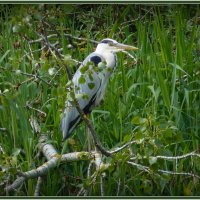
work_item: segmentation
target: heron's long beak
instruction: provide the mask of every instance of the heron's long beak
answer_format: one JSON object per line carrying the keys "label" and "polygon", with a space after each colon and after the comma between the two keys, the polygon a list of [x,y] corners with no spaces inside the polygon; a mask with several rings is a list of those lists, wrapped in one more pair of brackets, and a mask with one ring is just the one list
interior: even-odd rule
{"label": "heron's long beak", "polygon": [[138,48],[133,46],[127,45],[121,43],[118,43],[113,45],[114,46],[118,49],[127,50],[138,50]]}

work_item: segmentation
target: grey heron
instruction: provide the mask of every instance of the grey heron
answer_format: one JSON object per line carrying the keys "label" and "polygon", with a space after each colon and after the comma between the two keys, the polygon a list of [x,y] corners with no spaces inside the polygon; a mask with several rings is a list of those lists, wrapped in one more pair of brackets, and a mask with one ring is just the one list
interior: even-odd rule
{"label": "grey heron", "polygon": [[[127,50],[137,50],[137,48],[133,46],[126,45],[118,42],[112,39],[106,38],[101,41],[97,46],[96,50],[92,53],[87,56],[78,69],[75,73],[72,79],[72,82],[74,86],[74,92],[77,96],[81,97],[77,99],[80,107],[83,111],[86,114],[90,113],[95,106],[99,105],[104,96],[106,87],[108,82],[109,78],[117,66],[117,59],[116,52]],[[63,116],[61,120],[61,128],[63,136],[63,140],[67,139],[74,129],[82,120],[80,115],[76,108],[70,100],[67,100],[65,104],[65,108]]]}

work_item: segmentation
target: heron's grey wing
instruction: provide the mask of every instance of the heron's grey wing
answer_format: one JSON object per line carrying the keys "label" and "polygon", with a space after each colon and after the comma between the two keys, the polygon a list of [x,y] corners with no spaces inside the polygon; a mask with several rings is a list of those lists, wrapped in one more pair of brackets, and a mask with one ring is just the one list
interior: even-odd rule
{"label": "heron's grey wing", "polygon": [[[76,95],[81,97],[82,98],[77,98],[80,108],[85,112],[83,113],[89,113],[94,105],[97,95],[97,94],[101,87],[101,78],[100,78],[98,73],[93,70],[94,65],[95,65],[96,67],[100,62],[104,61],[103,57],[96,53],[92,53],[84,60],[82,65],[79,68],[74,75],[72,80],[74,84],[75,89],[75,93]],[[66,101],[66,106],[64,111],[64,115],[61,122],[61,127],[63,134],[63,138],[66,139],[77,125],[80,123],[81,119],[80,115],[76,108],[73,106],[69,100]],[[81,77],[85,81],[80,81]],[[93,65],[88,63],[89,62],[93,62]]]}

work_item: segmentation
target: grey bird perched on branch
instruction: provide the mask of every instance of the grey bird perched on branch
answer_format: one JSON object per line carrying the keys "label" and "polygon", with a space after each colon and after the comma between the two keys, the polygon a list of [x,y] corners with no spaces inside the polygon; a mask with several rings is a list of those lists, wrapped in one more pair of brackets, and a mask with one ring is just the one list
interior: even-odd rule
{"label": "grey bird perched on branch", "polygon": [[[74,88],[74,92],[77,97],[78,102],[80,107],[83,111],[86,114],[90,113],[92,109],[100,103],[104,96],[105,91],[109,78],[117,66],[117,59],[116,52],[127,50],[137,50],[138,48],[131,46],[119,43],[112,39],[107,38],[102,40],[97,46],[96,51],[88,55],[74,75],[72,81]],[[67,139],[76,126],[81,122],[81,117],[75,106],[74,107],[73,102],[68,99],[66,103],[63,117],[61,121],[61,127],[63,135],[63,140]]]}

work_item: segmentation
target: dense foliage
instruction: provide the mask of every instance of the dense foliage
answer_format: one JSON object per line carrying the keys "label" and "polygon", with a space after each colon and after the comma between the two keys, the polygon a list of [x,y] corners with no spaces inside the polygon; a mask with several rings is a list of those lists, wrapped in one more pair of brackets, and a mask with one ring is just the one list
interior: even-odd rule
{"label": "dense foliage", "polygon": [[[104,183],[104,194],[108,196],[113,195],[200,195],[200,156],[190,156],[180,159],[161,159],[155,156],[179,156],[194,152],[199,153],[200,113],[200,81],[199,77],[200,69],[200,12],[198,5],[89,5],[85,4],[81,5],[55,5],[0,5],[0,148],[0,195],[33,195],[37,180],[32,179],[25,182],[20,189],[10,194],[5,194],[4,187],[14,181],[18,171],[26,171],[37,167],[45,161],[38,153],[37,145],[38,135],[34,134],[29,122],[31,115],[37,117],[43,132],[48,134],[51,143],[61,152],[70,152],[86,150],[88,145],[84,122],[79,126],[68,141],[67,145],[63,145],[60,127],[60,116],[63,110],[66,97],[66,85],[68,78],[65,70],[44,45],[43,41],[37,42],[30,42],[41,38],[41,34],[45,32],[49,36],[56,33],[56,37],[49,37],[49,41],[58,49],[62,48],[63,60],[73,74],[79,65],[71,59],[81,62],[96,46],[89,40],[78,40],[72,37],[65,37],[64,34],[99,41],[108,37],[127,44],[133,44],[140,49],[136,53],[130,52],[137,61],[122,53],[118,54],[119,66],[110,80],[104,102],[92,112],[91,117],[99,138],[106,150],[126,143],[132,139],[137,142],[116,155],[113,159],[105,158],[108,162],[114,163],[112,168],[105,172]],[[49,172],[45,179],[41,189],[41,195],[76,195],[83,186],[89,191],[89,195],[100,195],[100,183],[99,178],[94,182],[86,178],[88,162],[80,161],[81,162],[66,163]],[[148,171],[138,165],[132,166],[126,162],[132,155],[134,162],[143,166],[148,166]],[[42,29],[45,23],[46,30]]]}

